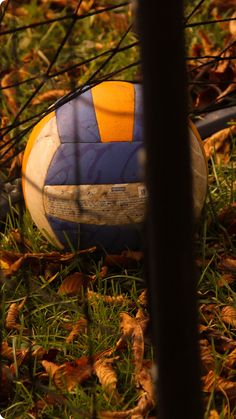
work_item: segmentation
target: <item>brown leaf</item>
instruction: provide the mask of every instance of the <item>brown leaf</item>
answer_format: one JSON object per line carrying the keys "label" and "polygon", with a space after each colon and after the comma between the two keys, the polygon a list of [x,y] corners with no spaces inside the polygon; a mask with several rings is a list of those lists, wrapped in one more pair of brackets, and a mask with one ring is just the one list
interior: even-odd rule
{"label": "brown leaf", "polygon": [[115,267],[132,268],[137,266],[137,260],[132,257],[130,257],[120,254],[122,255],[118,255],[112,254],[111,255],[107,255],[105,258],[105,264],[109,267]]}
{"label": "brown leaf", "polygon": [[200,345],[200,352],[201,364],[203,369],[203,373],[205,374],[209,372],[210,370],[214,370],[215,366],[215,361],[212,352],[211,347],[209,344],[207,339],[201,339],[199,343]]}
{"label": "brown leaf", "polygon": [[37,416],[38,417],[42,410],[47,406],[62,405],[66,404],[66,398],[63,396],[58,394],[54,394],[52,393],[50,394],[46,394],[43,399],[38,400],[34,405],[32,409],[31,409],[26,413]]}
{"label": "brown leaf", "polygon": [[195,103],[195,108],[204,108],[209,105],[215,102],[215,100],[219,93],[219,91],[215,91],[217,90],[212,86],[210,86],[199,92],[196,98]]}
{"label": "brown leaf", "polygon": [[42,363],[42,364],[49,376],[53,378],[54,375],[57,370],[60,366],[59,365],[49,361],[45,360],[44,360],[40,362]]}
{"label": "brown leaf", "polygon": [[[27,358],[28,360],[29,348],[23,349],[17,349],[13,352],[12,346],[11,348],[6,341],[3,341],[1,346],[1,350],[0,352],[2,357],[14,362],[15,363],[11,364],[10,369],[12,374],[15,374],[15,371],[16,367],[20,366]],[[16,362],[16,366],[15,364]]]}
{"label": "brown leaf", "polygon": [[59,352],[58,349],[52,348],[51,348],[48,350],[47,350],[42,347],[37,347],[32,353],[32,357],[35,358],[37,358],[37,360],[45,360],[51,362],[54,360],[58,353]]}
{"label": "brown leaf", "polygon": [[46,253],[22,253],[4,250],[0,250],[0,266],[3,270],[5,277],[9,277],[16,273],[25,261],[27,261],[35,266],[37,263],[40,264],[47,261],[52,261],[53,263],[60,262],[62,263],[72,261],[78,255],[93,253],[96,249],[96,247],[92,247],[90,248],[77,251],[79,252],[71,253],[67,252],[62,254],[60,252],[54,251]]}
{"label": "brown leaf", "polygon": [[136,251],[126,250],[121,253],[123,257],[124,256],[128,258],[130,258],[138,262],[142,261],[144,258],[144,253],[141,251]]}
{"label": "brown leaf", "polygon": [[6,74],[1,79],[1,87],[3,88],[2,93],[6,98],[6,104],[9,111],[14,115],[17,113],[18,109],[18,105],[16,101],[16,97],[17,97],[16,91],[13,87],[11,88],[6,88],[7,86],[12,85],[16,82],[21,81],[22,81],[24,77],[24,76],[28,74],[22,69],[18,69],[20,70],[13,70]]}
{"label": "brown leaf", "polygon": [[136,385],[140,388],[146,393],[148,397],[147,397],[149,401],[153,401],[151,403],[154,407],[156,403],[156,390],[154,385],[153,378],[151,373],[151,369],[144,365],[143,365],[141,369],[137,375],[136,373]]}
{"label": "brown leaf", "polygon": [[230,369],[234,367],[235,369],[236,359],[236,348],[234,349],[228,354],[227,354],[224,364],[225,367]]}
{"label": "brown leaf", "polygon": [[[9,134],[6,134],[2,135],[1,136],[0,143],[1,147],[1,151],[0,162],[2,164],[6,162],[6,160],[9,161],[8,165],[9,167],[13,153],[13,148],[9,148],[9,141],[10,139]],[[9,123],[9,119],[6,117],[5,116],[1,116],[0,121],[0,126],[1,128],[5,128]],[[2,130],[1,133],[2,134]]]}
{"label": "brown leaf", "polygon": [[54,372],[53,377],[53,381],[57,388],[63,391],[69,391],[73,390],[76,386],[89,378],[92,374],[93,370],[93,366],[91,360],[87,357],[84,356],[74,362],[67,362],[63,364]]}
{"label": "brown leaf", "polygon": [[209,414],[208,419],[220,419],[220,417],[217,411],[215,410],[211,410]]}
{"label": "brown leaf", "polygon": [[[67,1],[69,0],[50,0],[50,4],[56,6],[61,7],[59,8],[69,7],[73,9],[78,5],[78,2],[75,0],[70,0],[70,2]],[[43,4],[48,4],[48,0],[41,0],[39,1]]]}
{"label": "brown leaf", "polygon": [[120,328],[122,332],[122,336],[118,341],[116,347],[118,349],[125,339],[130,338],[132,339],[132,345],[133,355],[135,367],[135,375],[139,372],[141,368],[143,363],[144,349],[144,339],[142,327],[137,319],[130,316],[128,313],[122,312],[120,315]]}
{"label": "brown leaf", "polygon": [[152,401],[148,398],[148,394],[144,391],[141,395],[139,400],[137,406],[132,409],[131,409],[124,411],[113,411],[111,412],[107,411],[103,411],[99,413],[99,418],[104,419],[108,418],[115,419],[128,419],[134,417],[139,418],[141,417],[142,419],[146,417],[147,412],[153,408]]}
{"label": "brown leaf", "polygon": [[228,11],[231,8],[235,8],[236,6],[236,0],[211,0],[211,8],[216,7],[220,12],[224,11]]}
{"label": "brown leaf", "polygon": [[20,177],[19,176],[19,174],[22,167],[22,163],[24,152],[20,152],[20,153],[11,159],[11,162],[8,174],[8,178]]}
{"label": "brown leaf", "polygon": [[217,285],[219,288],[223,287],[227,284],[231,284],[235,282],[236,278],[231,274],[225,274],[221,276],[217,281]]}
{"label": "brown leaf", "polygon": [[226,306],[222,309],[221,314],[222,320],[227,324],[228,324],[236,328],[236,310],[231,306]]}
{"label": "brown leaf", "polygon": [[225,100],[226,96],[235,91],[236,87],[235,81],[236,83],[236,77],[234,77],[232,81],[232,83],[231,83],[217,96],[215,100],[216,100],[217,103],[220,103],[224,98]]}
{"label": "brown leaf", "polygon": [[209,372],[203,379],[203,391],[210,393],[213,391],[220,392],[224,394],[230,400],[235,400],[236,398],[236,383],[225,379],[219,376],[213,371],[209,371]]}
{"label": "brown leaf", "polygon": [[120,304],[127,303],[131,306],[135,304],[125,296],[123,295],[112,296],[110,295],[105,295],[95,292],[91,290],[88,290],[87,293],[87,298],[92,302],[98,300],[108,304]]}
{"label": "brown leaf", "polygon": [[217,164],[224,163],[228,163],[230,159],[230,137],[231,135],[236,133],[236,126],[231,126],[233,127],[226,128],[215,133],[211,136],[209,138],[205,139],[203,143],[206,156],[207,159],[210,159],[214,154],[216,157],[216,162]]}
{"label": "brown leaf", "polygon": [[97,360],[94,364],[94,370],[97,376],[102,387],[107,395],[112,398],[115,402],[119,402],[121,401],[121,397],[117,390],[117,376],[112,366],[113,361],[118,358],[109,358],[101,357],[101,358]]}
{"label": "brown leaf", "polygon": [[223,258],[222,258],[218,266],[220,269],[229,271],[234,272],[236,272],[236,258],[229,257],[225,257]]}
{"label": "brown leaf", "polygon": [[28,360],[28,357],[30,350],[31,349],[28,348],[24,349],[18,349],[16,352],[16,363],[14,358],[14,364],[13,362],[10,366],[11,373],[15,375],[16,372],[18,368],[21,364],[27,360]]}
{"label": "brown leaf", "polygon": [[86,332],[88,324],[88,323],[87,319],[83,318],[81,318],[74,324],[72,329],[70,333],[66,339],[66,343],[68,344],[72,342],[73,342],[74,338],[80,334]]}
{"label": "brown leaf", "polygon": [[[233,38],[236,38],[236,20],[233,20],[229,22],[229,31]],[[234,12],[231,17],[231,18],[236,19],[236,12]]]}
{"label": "brown leaf", "polygon": [[12,348],[8,345],[7,341],[2,341],[0,352],[2,357],[7,359],[12,360],[14,359],[14,356]]}
{"label": "brown leaf", "polygon": [[5,323],[5,325],[6,329],[10,330],[14,329],[19,330],[21,326],[17,323],[17,319],[20,311],[23,307],[25,303],[26,299],[25,297],[22,302],[20,304],[14,303],[11,304],[7,312]]}
{"label": "brown leaf", "polygon": [[220,53],[218,52],[220,51],[216,50],[215,45],[207,32],[201,29],[201,30],[198,31],[198,33],[200,37],[204,52],[204,55],[214,55],[216,56]]}
{"label": "brown leaf", "polygon": [[31,242],[23,236],[22,232],[19,231],[19,229],[10,229],[8,235],[9,242],[20,245],[21,249],[24,249],[29,250],[31,247]]}
{"label": "brown leaf", "polygon": [[222,309],[222,320],[226,323],[234,327],[235,329],[236,325],[236,310],[231,306],[227,306]]}
{"label": "brown leaf", "polygon": [[137,302],[139,302],[137,303],[144,307],[147,307],[148,303],[147,289],[145,289],[145,291],[144,289],[138,298]]}
{"label": "brown leaf", "polygon": [[75,272],[67,276],[63,281],[58,290],[58,294],[63,295],[71,296],[75,296],[79,294],[81,295],[87,288],[89,284],[90,278],[89,276],[84,274],[84,273],[79,272]]}
{"label": "brown leaf", "polygon": [[31,101],[32,105],[37,105],[43,102],[53,100],[60,98],[70,92],[68,91],[70,90],[57,89],[53,89],[55,90],[50,90],[46,92],[39,94],[36,98]]}
{"label": "brown leaf", "polygon": [[[104,279],[107,275],[108,271],[108,267],[104,265],[103,267],[102,265],[100,272],[99,271],[98,276],[102,279]],[[92,281],[95,281],[97,278],[97,274],[93,274],[95,275],[91,275],[90,277]]]}
{"label": "brown leaf", "polygon": [[207,336],[209,341],[210,340],[214,339],[214,344],[216,351],[224,354],[224,353],[233,349],[236,347],[236,343],[234,339],[225,336],[217,330],[216,330],[212,327],[208,326],[200,325],[200,328],[199,328],[201,335]]}
{"label": "brown leaf", "polygon": [[219,220],[226,229],[229,234],[236,235],[236,204],[235,202],[228,205],[222,209],[218,216],[218,218]]}

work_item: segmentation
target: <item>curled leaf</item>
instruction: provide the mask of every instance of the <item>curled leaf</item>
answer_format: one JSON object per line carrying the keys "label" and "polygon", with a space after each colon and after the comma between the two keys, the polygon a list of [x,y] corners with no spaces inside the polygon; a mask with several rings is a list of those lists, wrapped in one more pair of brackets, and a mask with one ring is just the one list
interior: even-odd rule
{"label": "curled leaf", "polygon": [[236,133],[236,126],[231,126],[233,127],[226,128],[215,133],[211,136],[209,138],[205,139],[203,144],[205,152],[207,159],[209,159],[214,155],[216,155],[216,162],[217,164],[224,163],[228,163],[230,159],[230,143],[229,145],[230,137],[231,135]]}
{"label": "curled leaf", "polygon": [[119,295],[115,296],[105,295],[95,292],[91,290],[88,290],[87,293],[87,297],[91,302],[94,301],[98,300],[108,304],[120,304],[127,303],[130,305],[134,305],[132,301],[130,301],[127,297],[123,295]]}
{"label": "curled leaf", "polygon": [[73,342],[74,338],[80,334],[80,333],[84,333],[87,329],[88,323],[87,319],[83,318],[82,318],[78,320],[73,327],[70,333],[66,339],[66,343],[70,343]]}
{"label": "curled leaf", "polygon": [[64,279],[58,290],[58,294],[62,295],[73,296],[83,293],[87,288],[90,280],[89,276],[86,275],[80,272],[75,272]]}
{"label": "curled leaf", "polygon": [[76,386],[89,378],[92,374],[93,370],[93,366],[91,360],[87,357],[84,356],[74,362],[67,362],[59,366],[56,370],[53,375],[53,381],[57,388],[63,391],[69,391],[73,390]]}
{"label": "curled leaf", "polygon": [[16,99],[17,95],[15,90],[14,87],[7,88],[7,86],[14,85],[14,83],[23,80],[24,76],[28,74],[23,69],[19,69],[17,70],[13,70],[8,73],[1,78],[1,87],[3,88],[2,93],[5,95],[6,99],[6,103],[9,111],[14,115],[17,113],[18,109],[18,105],[16,101]]}
{"label": "curled leaf", "polygon": [[18,329],[20,328],[20,324],[17,323],[17,319],[20,311],[23,307],[25,303],[26,298],[24,298],[22,302],[20,304],[14,303],[11,304],[8,310],[6,317],[5,324],[6,328],[10,330],[15,329],[19,330]]}
{"label": "curled leaf", "polygon": [[143,330],[139,322],[136,318],[131,317],[128,313],[122,312],[124,313],[120,313],[120,328],[122,332],[122,336],[118,341],[115,348],[119,349],[126,338],[131,338],[132,344],[133,355],[135,366],[135,375],[139,372],[142,366],[144,353],[144,341]]}
{"label": "curled leaf", "polygon": [[42,364],[49,376],[53,378],[53,377],[55,373],[59,367],[60,366],[52,362],[45,360],[44,361],[43,359]]}
{"label": "curled leaf", "polygon": [[114,401],[118,402],[121,398],[117,390],[117,377],[112,365],[114,359],[102,357],[102,358],[98,359],[94,364],[94,370],[106,394],[114,400]]}
{"label": "curled leaf", "polygon": [[[108,268],[108,267],[104,265],[105,266],[102,266],[100,271],[98,275],[101,279],[103,279],[107,276]],[[93,275],[90,276],[90,277],[92,281],[95,281],[97,277],[97,274]]]}
{"label": "curled leaf", "polygon": [[50,90],[46,92],[40,94],[35,98],[32,101],[32,105],[37,105],[41,103],[46,101],[53,100],[60,98],[70,92],[67,90],[57,89],[53,89],[55,90]]}
{"label": "curled leaf", "polygon": [[148,289],[143,290],[139,297],[137,301],[138,303],[139,304],[144,307],[147,307],[148,303],[147,290]]}

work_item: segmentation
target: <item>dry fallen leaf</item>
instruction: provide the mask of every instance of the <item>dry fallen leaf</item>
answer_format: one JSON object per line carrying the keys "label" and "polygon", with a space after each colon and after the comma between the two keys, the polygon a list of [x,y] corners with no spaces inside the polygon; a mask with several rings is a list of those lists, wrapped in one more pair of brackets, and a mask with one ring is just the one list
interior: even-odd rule
{"label": "dry fallen leaf", "polygon": [[235,368],[236,362],[236,348],[234,349],[229,353],[227,355],[225,359],[224,366],[225,368],[229,368],[230,369]]}
{"label": "dry fallen leaf", "polygon": [[52,393],[50,394],[46,394],[43,399],[38,400],[34,405],[32,409],[30,409],[27,413],[30,415],[32,415],[37,418],[41,413],[42,410],[47,406],[62,405],[66,404],[66,398],[63,396],[59,394],[56,394]]}
{"label": "dry fallen leaf", "polygon": [[62,254],[60,252],[54,251],[46,253],[22,253],[4,250],[0,250],[0,265],[3,271],[5,277],[9,277],[16,273],[25,261],[28,261],[33,266],[37,264],[41,264],[42,262],[46,262],[50,261],[54,263],[58,262],[62,263],[72,261],[76,256],[84,254],[93,253],[96,249],[96,247],[91,247],[91,248],[80,250],[74,253],[67,252]]}
{"label": "dry fallen leaf", "polygon": [[54,90],[50,90],[46,92],[40,94],[32,100],[32,105],[37,105],[43,102],[53,100],[60,98],[70,92],[68,91],[70,90],[55,89]]}
{"label": "dry fallen leaf", "polygon": [[234,12],[231,17],[231,18],[235,19],[235,20],[230,21],[229,24],[229,31],[233,38],[236,38],[236,17],[236,12]]}
{"label": "dry fallen leaf", "polygon": [[75,338],[77,336],[81,333],[87,332],[86,331],[88,326],[88,322],[87,319],[83,318],[81,318],[74,324],[70,333],[66,339],[66,343],[68,344],[72,342]]}
{"label": "dry fallen leaf", "polygon": [[209,414],[208,419],[220,419],[220,417],[217,411],[215,410],[211,410]]}
{"label": "dry fallen leaf", "polygon": [[141,325],[138,319],[131,317],[127,312],[121,312],[120,315],[120,327],[122,334],[121,338],[117,341],[116,348],[119,349],[127,338],[131,338],[132,342],[132,346],[134,362],[135,366],[135,375],[139,373],[140,369],[142,368],[144,352],[144,341],[143,330]]}
{"label": "dry fallen leaf", "polygon": [[95,292],[91,290],[88,290],[86,295],[87,297],[90,301],[90,303],[98,301],[103,301],[104,303],[111,304],[120,304],[120,305],[124,303],[128,304],[133,307],[134,303],[125,296],[123,295],[119,295],[115,296],[105,295]]}
{"label": "dry fallen leaf", "polygon": [[231,274],[225,274],[221,276],[217,281],[217,286],[221,288],[222,287],[223,287],[227,284],[231,284],[235,282],[236,278]]}
{"label": "dry fallen leaf", "polygon": [[221,313],[221,317],[223,321],[224,322],[236,328],[236,309],[231,306],[226,306],[222,309]]}
{"label": "dry fallen leaf", "polygon": [[27,74],[24,69],[19,69],[17,70],[13,70],[6,74],[1,78],[1,87],[3,88],[2,93],[6,98],[6,104],[9,111],[14,115],[17,113],[18,109],[18,105],[16,99],[17,95],[15,90],[14,87],[8,88],[6,88],[7,86],[12,85],[17,82],[22,81],[23,79]]}
{"label": "dry fallen leaf", "polygon": [[56,371],[60,366],[59,365],[49,361],[45,360],[44,360],[41,362],[46,371],[51,378],[53,378],[54,375]]}
{"label": "dry fallen leaf", "polygon": [[129,256],[112,254],[111,255],[107,255],[105,258],[105,265],[107,265],[109,267],[115,267],[132,268],[137,266],[137,259],[134,258]]}
{"label": "dry fallen leaf", "polygon": [[[107,275],[108,271],[108,267],[104,265],[103,267],[102,265],[100,272],[99,271],[98,276],[100,279],[104,279]],[[90,277],[92,281],[95,281],[97,278],[97,274],[93,274],[95,275],[91,275]]]}
{"label": "dry fallen leaf", "polygon": [[148,303],[147,289],[146,289],[144,290],[143,290],[141,294],[139,296],[137,301],[138,303],[139,304],[144,307],[147,307]]}
{"label": "dry fallen leaf", "polygon": [[227,271],[236,272],[236,258],[228,257],[226,257],[221,259],[219,264],[218,265],[219,269],[225,270]]}
{"label": "dry fallen leaf", "polygon": [[56,370],[53,375],[53,379],[55,386],[59,389],[63,391],[70,391],[74,389],[77,385],[88,379],[92,375],[93,369],[93,364],[90,358],[84,356],[78,359],[73,362],[67,362],[59,366]]}
{"label": "dry fallen leaf", "polygon": [[83,291],[85,293],[88,286],[90,281],[90,277],[80,272],[76,272],[67,276],[63,281],[58,290],[58,294],[70,296],[83,295]]}
{"label": "dry fallen leaf", "polygon": [[153,377],[151,373],[151,368],[148,367],[143,364],[142,368],[141,369],[137,375],[136,373],[136,385],[140,388],[147,394],[149,402],[150,400],[153,407],[156,403],[156,389],[155,389]]}
{"label": "dry fallen leaf", "polygon": [[142,419],[146,418],[146,416],[147,412],[153,408],[152,400],[150,400],[148,395],[146,392],[142,392],[139,399],[137,406],[132,409],[131,409],[124,411],[105,411],[99,412],[99,418],[104,419],[108,418],[115,419],[122,419],[120,418],[128,419],[133,417],[133,418],[137,417]]}
{"label": "dry fallen leaf", "polygon": [[121,397],[117,389],[117,376],[113,367],[112,366],[114,359],[118,359],[118,357],[114,358],[112,358],[100,357],[94,364],[94,370],[98,378],[101,385],[105,392],[109,397],[110,400],[110,398],[116,402],[121,402]]}
{"label": "dry fallen leaf", "polygon": [[228,234],[235,235],[236,235],[236,202],[235,202],[228,205],[222,209],[218,216],[218,218],[220,222],[226,229],[228,233]]}
{"label": "dry fallen leaf", "polygon": [[223,393],[229,400],[235,400],[236,398],[236,383],[225,379],[219,376],[213,371],[212,370],[202,379],[203,385],[203,391],[209,393],[213,392],[211,391],[219,392]]}
{"label": "dry fallen leaf", "polygon": [[200,345],[200,353],[201,365],[203,370],[203,374],[205,374],[209,372],[210,370],[214,370],[215,366],[215,361],[212,352],[211,347],[207,339],[201,339],[199,343]]}
{"label": "dry fallen leaf", "polygon": [[25,303],[26,299],[25,297],[22,302],[20,304],[14,303],[11,304],[7,312],[5,323],[5,325],[6,329],[10,330],[14,329],[19,330],[21,326],[21,325],[17,323],[17,319],[20,311],[23,307]]}
{"label": "dry fallen leaf", "polygon": [[236,126],[231,126],[233,127],[226,128],[215,133],[208,138],[204,140],[203,144],[207,160],[208,159],[210,159],[214,154],[216,157],[216,162],[217,164],[224,163],[228,163],[230,159],[230,136],[236,133]]}

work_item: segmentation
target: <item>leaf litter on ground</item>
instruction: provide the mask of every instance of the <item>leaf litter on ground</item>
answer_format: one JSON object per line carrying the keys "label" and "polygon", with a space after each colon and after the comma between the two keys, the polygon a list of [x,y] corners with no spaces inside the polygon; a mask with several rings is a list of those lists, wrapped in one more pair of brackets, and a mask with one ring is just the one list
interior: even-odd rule
{"label": "leaf litter on ground", "polygon": [[[85,403],[85,393],[96,389],[99,417],[140,419],[153,416],[153,407],[159,404],[156,399],[155,384],[158,377],[158,369],[154,362],[150,342],[147,338],[148,314],[147,290],[133,278],[143,276],[142,266],[144,259],[144,253],[125,251],[118,255],[106,255],[95,270],[96,248],[64,254],[53,250],[33,252],[27,236],[20,236],[12,228],[6,249],[1,247],[0,258],[4,299],[3,316],[5,322],[1,352],[3,363],[0,401],[6,410],[6,417],[21,417],[20,404],[25,403],[27,413],[37,417],[42,414],[51,417],[63,414],[73,417],[73,404],[71,397],[79,397],[80,403]],[[227,129],[217,133],[204,141],[209,167],[209,196],[199,237],[199,249],[195,250],[199,269],[203,278],[199,287],[199,339],[202,373],[202,385],[207,417],[211,419],[222,417],[235,417],[236,382],[235,377],[236,352],[235,333],[236,328],[235,283],[235,186],[230,165],[235,163],[234,126],[230,125]],[[222,53],[235,36],[234,22],[219,24],[221,32],[225,35],[221,46],[206,28],[197,31],[189,54],[198,58],[198,62],[207,66],[198,69],[195,60],[188,62],[192,82],[204,81],[207,83],[190,89],[194,110],[201,110],[217,101],[222,103],[228,95],[234,93],[236,76],[235,62],[231,59],[235,54],[235,44]],[[44,69],[50,56],[49,50],[42,46],[41,51],[22,49],[22,69],[13,69],[10,65],[4,72],[1,86],[5,88],[16,78],[22,80],[33,72]],[[60,92],[71,88],[72,72],[63,78],[59,76],[55,84],[40,92],[34,99],[34,109],[39,109],[46,102],[54,101]],[[47,1],[41,0],[41,18],[53,19],[66,9],[71,12],[78,2],[67,2],[63,0]],[[127,26],[127,15],[103,13],[94,19],[98,28],[107,24],[116,28],[116,33]],[[2,90],[8,105],[2,115],[2,125],[7,126],[20,106],[12,88]],[[222,18],[229,8],[235,8],[235,0],[213,0],[209,2],[209,13],[211,18]],[[31,387],[29,367],[34,361],[35,380],[40,384],[37,396],[27,401],[19,390],[18,382],[29,394]],[[15,16],[29,19],[29,6],[15,7],[10,6],[7,18],[12,21]],[[83,1],[80,13],[87,13],[94,8],[98,10],[97,2]],[[99,42],[94,43],[94,50],[106,48],[106,40],[100,36]],[[29,300],[24,280],[30,274],[31,293]],[[211,63],[212,58],[201,58],[202,55],[219,56],[225,60]],[[81,416],[85,418],[91,404],[90,398]],[[83,71],[76,69],[76,78],[83,77]],[[60,413],[52,413],[58,404]],[[66,64],[62,61],[57,68],[62,68]],[[4,159],[12,155],[11,149]],[[15,246],[19,246],[18,250],[9,250]],[[27,93],[21,90],[24,100]],[[65,48],[65,60],[69,57]],[[217,84],[208,87],[207,82]],[[10,164],[6,176],[11,173]],[[42,295],[42,286],[47,292]],[[122,282],[130,283],[126,288]],[[109,39],[109,46],[114,41]],[[12,283],[12,288],[6,288]]]}

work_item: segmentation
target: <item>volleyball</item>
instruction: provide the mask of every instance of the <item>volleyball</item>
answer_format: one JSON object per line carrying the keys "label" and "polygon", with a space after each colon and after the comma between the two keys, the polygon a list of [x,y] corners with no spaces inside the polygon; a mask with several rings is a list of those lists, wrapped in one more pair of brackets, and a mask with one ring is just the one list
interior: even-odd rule
{"label": "volleyball", "polygon": [[[60,106],[41,120],[34,128],[31,133],[25,149],[22,167],[22,181],[25,203],[35,224],[48,239],[59,248],[86,248],[92,246],[98,246],[109,252],[120,251],[126,249],[139,249],[142,242],[142,229],[147,197],[139,155],[144,148],[142,97],[142,88],[140,84],[120,81],[106,81],[95,86]],[[207,184],[207,168],[201,141],[194,125],[190,124],[190,135],[193,177],[194,211],[196,218],[200,215],[205,199]]]}

